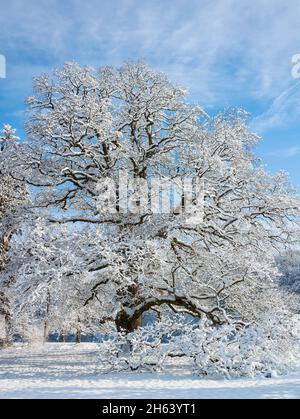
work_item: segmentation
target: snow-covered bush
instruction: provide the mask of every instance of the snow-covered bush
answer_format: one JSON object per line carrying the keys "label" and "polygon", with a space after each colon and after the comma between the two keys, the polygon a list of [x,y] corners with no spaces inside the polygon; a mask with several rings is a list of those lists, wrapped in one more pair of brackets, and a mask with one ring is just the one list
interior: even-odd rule
{"label": "snow-covered bush", "polygon": [[192,372],[200,376],[206,376],[218,378],[249,377],[261,376],[269,377],[284,373],[294,364],[296,353],[292,351],[296,340],[293,331],[293,323],[287,319],[270,318],[260,325],[251,324],[245,325],[235,322],[220,326],[215,326],[205,318],[197,322],[178,317],[142,327],[129,334],[117,333],[111,335],[109,339],[99,344],[99,358],[98,367],[101,372],[124,371],[164,371],[176,368],[181,365],[183,371]]}

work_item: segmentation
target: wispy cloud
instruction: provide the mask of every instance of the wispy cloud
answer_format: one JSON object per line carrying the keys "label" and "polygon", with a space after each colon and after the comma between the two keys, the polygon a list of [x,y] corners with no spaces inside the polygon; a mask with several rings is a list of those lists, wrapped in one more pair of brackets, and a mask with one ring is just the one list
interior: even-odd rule
{"label": "wispy cloud", "polygon": [[285,158],[291,158],[300,155],[300,146],[291,146],[293,147],[289,147],[282,149],[278,149],[271,151],[270,151],[265,154],[272,157]]}
{"label": "wispy cloud", "polygon": [[271,105],[261,114],[252,120],[252,128],[260,133],[262,133],[270,129],[281,127],[284,125],[289,125],[295,121],[299,120],[300,114],[300,81],[297,82],[293,81],[293,84],[272,100]]}

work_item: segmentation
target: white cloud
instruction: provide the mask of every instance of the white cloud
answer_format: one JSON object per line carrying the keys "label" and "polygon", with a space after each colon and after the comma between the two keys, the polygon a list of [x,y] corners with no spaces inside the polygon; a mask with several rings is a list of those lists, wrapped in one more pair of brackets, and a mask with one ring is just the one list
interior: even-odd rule
{"label": "white cloud", "polygon": [[280,127],[287,126],[299,121],[300,113],[300,81],[296,82],[293,80],[294,82],[291,86],[282,92],[279,96],[275,98],[265,112],[260,115],[252,120],[252,129],[260,133],[262,133],[268,130]]}
{"label": "white cloud", "polygon": [[295,146],[291,147],[288,147],[284,149],[279,149],[266,153],[267,156],[282,158],[289,158],[294,157],[298,155],[300,155],[300,146]]}

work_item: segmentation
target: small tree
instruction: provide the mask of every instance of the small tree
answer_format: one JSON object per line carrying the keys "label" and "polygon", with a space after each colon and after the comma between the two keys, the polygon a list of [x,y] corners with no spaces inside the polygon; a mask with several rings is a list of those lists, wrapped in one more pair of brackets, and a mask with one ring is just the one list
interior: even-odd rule
{"label": "small tree", "polygon": [[0,341],[0,346],[7,345],[11,337],[12,316],[11,309],[12,297],[10,293],[10,288],[14,280],[13,266],[15,262],[10,259],[9,251],[12,237],[18,230],[22,221],[23,210],[27,196],[25,185],[21,182],[14,179],[11,175],[10,171],[14,163],[14,158],[17,146],[16,142],[18,138],[14,135],[16,131],[9,125],[4,125],[3,134],[0,138],[0,315],[4,320],[5,333],[4,334],[5,338]]}

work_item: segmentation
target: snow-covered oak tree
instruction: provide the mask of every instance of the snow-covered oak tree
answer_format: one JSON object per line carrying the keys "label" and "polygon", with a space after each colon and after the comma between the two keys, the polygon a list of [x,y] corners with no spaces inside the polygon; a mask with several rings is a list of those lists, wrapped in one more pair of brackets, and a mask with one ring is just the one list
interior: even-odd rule
{"label": "snow-covered oak tree", "polygon": [[[140,326],[143,314],[150,310],[159,311],[166,308],[175,313],[185,313],[198,318],[206,317],[214,325],[222,325],[234,319],[242,324],[259,321],[276,309],[271,298],[280,298],[276,292],[274,254],[292,241],[299,212],[299,203],[284,174],[269,175],[252,151],[259,138],[248,130],[246,113],[241,110],[229,111],[213,117],[206,115],[201,107],[188,104],[184,90],[174,85],[162,74],[139,62],[129,62],[119,69],[105,67],[98,71],[72,63],[67,63],[51,75],[35,78],[34,95],[28,99],[30,116],[26,126],[27,140],[23,145],[22,158],[14,170],[14,177],[37,188],[34,205],[45,211],[51,230],[67,224],[70,239],[57,246],[52,260],[54,277],[61,274],[62,282],[79,288],[76,303],[68,285],[61,286],[61,299],[68,298],[77,313],[87,310],[97,313],[99,324],[111,322],[121,331],[132,332]],[[191,223],[186,215],[187,206],[195,201],[195,192],[191,193],[182,187],[186,179],[204,183],[204,194],[201,220]],[[153,180],[170,180],[176,191],[171,193],[169,211],[153,211]],[[37,284],[51,279],[47,258],[44,264],[33,265],[29,274]],[[124,190],[119,187],[126,173],[128,180],[127,197],[130,206],[124,207]],[[107,179],[114,181],[115,201],[111,196],[105,201],[101,193],[109,194]],[[161,207],[162,189],[157,204]],[[56,246],[50,238],[48,246]],[[143,195],[146,183],[149,187]]]}
{"label": "snow-covered oak tree", "polygon": [[0,346],[9,343],[12,316],[11,309],[12,297],[10,293],[10,288],[14,279],[12,266],[14,262],[10,260],[9,250],[11,241],[13,236],[17,231],[22,221],[23,210],[27,197],[26,189],[24,183],[16,180],[11,176],[10,171],[14,163],[14,157],[17,146],[16,142],[19,138],[14,135],[16,130],[9,125],[4,125],[0,139],[0,316],[2,317],[4,326],[3,337],[0,342]]}

